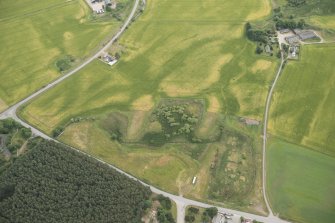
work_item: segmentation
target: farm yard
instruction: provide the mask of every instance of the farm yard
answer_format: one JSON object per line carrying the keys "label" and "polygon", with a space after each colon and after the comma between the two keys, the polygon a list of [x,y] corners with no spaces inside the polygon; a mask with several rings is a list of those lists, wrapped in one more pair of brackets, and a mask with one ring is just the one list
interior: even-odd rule
{"label": "farm yard", "polygon": [[118,28],[121,23],[115,19],[107,22],[92,17],[90,10],[84,1],[80,0],[65,1],[53,0],[36,1],[30,0],[19,0],[15,1],[7,0],[2,0],[0,4],[1,15],[0,16],[0,25],[2,33],[0,40],[0,55],[2,59],[0,66],[0,112],[9,106],[27,96],[61,75],[63,71],[67,70],[84,59],[101,43]]}
{"label": "farm yard", "polygon": [[269,189],[268,192],[271,203],[275,211],[282,218],[288,219],[297,222],[303,222],[318,223],[316,222],[330,223],[334,221],[335,215],[335,203],[333,195],[335,192],[334,181],[335,183],[335,158],[308,149],[303,147],[288,143],[279,139],[275,138],[270,141],[267,155],[268,155],[267,161],[268,163],[267,171],[268,179],[267,184]]}
{"label": "farm yard", "polygon": [[[123,49],[121,58],[115,66],[111,67],[96,60],[85,68],[25,106],[20,111],[20,116],[49,134],[59,135],[59,139],[68,144],[75,146],[167,191],[199,199],[223,202],[228,206],[232,206],[259,213],[266,213],[260,191],[261,185],[260,126],[248,126],[239,120],[239,116],[260,121],[263,115],[265,100],[268,88],[278,65],[276,56],[254,55],[255,44],[244,38],[244,27],[246,19],[255,20],[268,15],[271,9],[268,1],[226,1],[222,2],[182,1],[171,5],[169,1],[147,1],[146,11],[117,43]],[[168,106],[184,106],[193,121],[189,122],[181,121],[182,117],[172,112],[175,119],[180,121],[168,123],[175,128],[166,128],[165,120],[153,120],[153,115],[162,104]],[[198,179],[196,183],[191,185],[195,175]],[[232,10],[238,5],[240,11]],[[221,190],[224,185],[228,190]]]}

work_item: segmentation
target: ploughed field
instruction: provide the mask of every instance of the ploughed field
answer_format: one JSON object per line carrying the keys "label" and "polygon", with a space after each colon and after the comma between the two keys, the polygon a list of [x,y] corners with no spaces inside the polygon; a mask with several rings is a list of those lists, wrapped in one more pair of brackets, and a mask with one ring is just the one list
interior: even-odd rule
{"label": "ploughed field", "polygon": [[[247,20],[256,20],[267,16],[272,8],[267,0],[207,1],[183,1],[149,0],[144,12],[111,50],[112,55],[116,51],[122,55],[118,63],[112,67],[97,60],[79,72],[25,106],[20,112],[20,116],[47,133],[58,136],[61,141],[79,148],[117,166],[130,173],[167,191],[202,200],[210,200],[260,213],[265,213],[261,190],[261,175],[260,126],[247,126],[240,117],[256,120],[262,119],[267,91],[279,62],[275,57],[256,56],[254,43],[247,41],[244,35],[244,26]],[[193,177],[197,177],[196,183],[192,184]]]}
{"label": "ploughed field", "polygon": [[0,1],[0,26],[2,35],[0,37],[0,54],[1,58],[0,71],[0,111],[17,102],[61,75],[61,72],[67,70],[73,65],[78,63],[84,58],[104,40],[106,36],[118,27],[121,24],[115,20],[107,22],[91,16],[89,9],[84,0],[74,0],[70,1],[50,0],[37,1],[31,0],[19,0],[15,1],[7,0]]}

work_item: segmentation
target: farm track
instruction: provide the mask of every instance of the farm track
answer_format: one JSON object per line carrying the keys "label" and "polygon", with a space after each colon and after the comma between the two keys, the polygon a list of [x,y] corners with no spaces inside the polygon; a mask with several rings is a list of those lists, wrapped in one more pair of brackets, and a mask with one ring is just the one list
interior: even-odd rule
{"label": "farm track", "polygon": [[[57,85],[77,72],[82,69],[90,63],[106,50],[121,36],[128,26],[136,12],[140,0],[135,0],[134,6],[128,18],[117,34],[102,48],[95,54],[89,58],[80,65],[66,74],[59,78],[12,106],[0,114],[0,119],[12,118],[24,126],[31,129],[34,135],[63,144],[65,144],[49,136],[18,117],[17,112],[18,108],[38,96],[44,93]],[[264,121],[265,122],[264,126],[263,153],[263,194],[268,208],[270,212],[270,215],[266,217],[249,213],[225,208],[217,207],[219,212],[230,213],[242,216],[246,218],[254,219],[258,221],[272,223],[281,223],[288,222],[273,215],[269,204],[266,197],[265,184],[265,154],[266,132],[266,126],[271,98],[275,84],[278,79],[282,69],[284,61],[282,56],[282,62],[277,74],[275,81],[272,86],[268,96],[265,113],[266,117]],[[177,205],[177,223],[183,223],[184,221],[186,207],[191,205],[205,208],[214,206],[202,202],[196,201],[172,194],[166,192],[145,183],[135,177],[100,159],[73,147],[69,147],[78,152],[96,160],[106,165],[120,173],[123,174],[132,179],[140,182],[144,185],[149,187],[155,193],[164,195],[174,201]]]}
{"label": "farm track", "polygon": [[273,212],[269,200],[268,202],[268,197],[266,191],[266,153],[267,133],[267,129],[269,112],[272,96],[277,82],[283,69],[283,68],[285,61],[283,52],[281,52],[281,63],[278,70],[267,97],[265,108],[263,126],[263,141],[262,150],[263,154],[262,161],[263,159],[262,166],[262,179],[263,195],[267,208],[269,212],[269,217],[274,217]]}

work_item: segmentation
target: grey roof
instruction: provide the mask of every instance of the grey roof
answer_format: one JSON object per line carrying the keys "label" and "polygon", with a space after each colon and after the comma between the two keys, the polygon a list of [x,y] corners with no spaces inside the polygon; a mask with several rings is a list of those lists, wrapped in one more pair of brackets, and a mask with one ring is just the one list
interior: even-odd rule
{"label": "grey roof", "polygon": [[302,30],[300,29],[295,29],[293,30],[295,34],[298,34],[302,32]]}
{"label": "grey roof", "polygon": [[281,29],[280,32],[281,34],[290,32],[290,30],[288,29]]}
{"label": "grey roof", "polygon": [[317,35],[312,31],[302,31],[304,32],[300,32],[298,35],[300,38],[301,39],[303,40],[310,39],[317,37]]}
{"label": "grey roof", "polygon": [[294,35],[295,36],[290,36],[285,38],[286,41],[290,44],[298,43],[299,41],[299,40],[298,36]]}

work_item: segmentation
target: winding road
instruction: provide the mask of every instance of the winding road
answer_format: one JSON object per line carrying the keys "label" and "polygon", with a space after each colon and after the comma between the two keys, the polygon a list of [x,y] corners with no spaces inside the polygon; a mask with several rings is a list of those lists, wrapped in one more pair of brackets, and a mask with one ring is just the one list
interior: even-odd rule
{"label": "winding road", "polygon": [[[58,143],[63,143],[49,136],[22,120],[17,115],[17,109],[24,104],[52,88],[89,64],[112,45],[122,34],[130,23],[136,12],[140,0],[135,0],[133,8],[129,16],[124,24],[108,43],[95,54],[89,58],[80,65],[66,74],[57,79],[9,108],[0,114],[0,119],[12,118],[20,123],[24,126],[31,129],[35,136],[39,136],[45,139],[54,141]],[[288,222],[273,215],[271,208],[267,199],[265,183],[266,181],[265,153],[266,145],[267,128],[268,114],[273,90],[280,75],[284,62],[283,54],[281,64],[275,79],[270,89],[266,103],[263,138],[263,193],[267,208],[270,212],[270,215],[266,217],[249,213],[225,208],[217,207],[220,212],[230,213],[263,222],[272,223],[281,223]],[[140,182],[144,185],[150,187],[153,193],[162,194],[175,202],[177,206],[177,223],[183,223],[184,221],[186,207],[191,205],[205,208],[214,206],[201,202],[192,200],[163,191],[153,186],[146,184],[135,177],[100,159],[84,152],[73,147],[69,147],[76,151],[98,161],[123,174],[130,178]]]}

